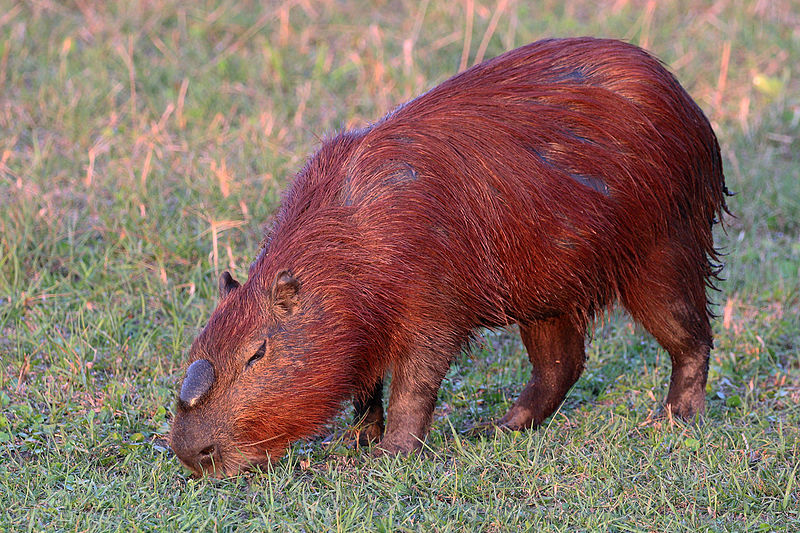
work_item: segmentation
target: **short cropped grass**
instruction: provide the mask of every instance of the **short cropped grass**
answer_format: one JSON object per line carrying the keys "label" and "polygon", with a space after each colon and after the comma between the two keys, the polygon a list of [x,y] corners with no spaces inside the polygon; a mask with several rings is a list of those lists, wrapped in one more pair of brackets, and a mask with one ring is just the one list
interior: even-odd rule
{"label": "short cropped grass", "polygon": [[[53,530],[521,531],[797,531],[800,527],[800,408],[800,12],[795,1],[534,1],[295,1],[5,2],[0,6],[0,531]],[[587,370],[556,415],[537,431],[471,438],[465,428],[503,415],[529,375],[527,358],[514,330],[483,333],[454,363],[440,393],[434,426],[423,453],[409,457],[375,459],[344,446],[302,441],[268,470],[226,481],[191,480],[164,443],[188,346],[216,303],[216,275],[227,268],[243,279],[282,190],[323,136],[342,128],[362,126],[476,61],[540,38],[572,35],[614,36],[645,46],[666,62],[710,117],[720,138],[729,188],[736,192],[718,242],[728,253],[718,302],[705,421],[690,425],[656,416],[669,381],[669,356],[625,316],[615,312],[597,325],[588,348]],[[348,422],[347,412],[329,428],[341,430]]]}

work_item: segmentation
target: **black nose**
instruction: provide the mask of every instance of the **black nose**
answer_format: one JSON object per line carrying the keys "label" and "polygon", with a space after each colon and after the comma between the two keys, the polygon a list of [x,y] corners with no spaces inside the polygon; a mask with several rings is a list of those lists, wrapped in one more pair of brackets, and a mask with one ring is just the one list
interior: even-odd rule
{"label": "black nose", "polygon": [[217,452],[217,447],[212,444],[200,450],[197,454],[195,460],[202,471],[212,471],[221,466],[219,464],[219,455]]}
{"label": "black nose", "polygon": [[215,451],[215,447],[214,445],[210,445],[200,451],[198,455],[201,458],[212,457]]}
{"label": "black nose", "polygon": [[221,456],[218,448],[215,444],[210,444],[184,456],[179,455],[182,461],[194,471],[200,474],[212,474],[216,471],[222,468]]}
{"label": "black nose", "polygon": [[188,443],[180,439],[173,438],[171,445],[174,451],[182,463],[197,474],[211,474],[222,470],[222,458],[219,447],[215,444],[206,442],[199,445],[192,443]]}

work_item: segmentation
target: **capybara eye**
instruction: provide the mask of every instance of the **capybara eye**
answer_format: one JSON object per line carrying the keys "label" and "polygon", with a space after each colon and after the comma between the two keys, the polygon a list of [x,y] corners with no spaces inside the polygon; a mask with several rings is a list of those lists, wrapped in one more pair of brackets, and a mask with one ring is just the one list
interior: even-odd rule
{"label": "capybara eye", "polygon": [[248,361],[246,365],[247,369],[251,366],[257,361],[264,357],[266,349],[266,340],[262,344],[252,357]]}

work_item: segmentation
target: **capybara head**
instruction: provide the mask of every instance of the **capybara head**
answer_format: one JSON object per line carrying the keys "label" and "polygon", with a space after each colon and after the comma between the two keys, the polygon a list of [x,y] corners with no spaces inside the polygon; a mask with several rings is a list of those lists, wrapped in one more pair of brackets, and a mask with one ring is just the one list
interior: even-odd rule
{"label": "capybara head", "polygon": [[242,285],[224,271],[219,280],[220,302],[205,328],[191,346],[188,367],[179,393],[176,415],[170,435],[171,447],[183,463],[194,472],[219,476],[234,475],[239,471],[280,456],[290,442],[306,436],[301,413],[307,411],[308,398],[302,392],[314,387],[313,378],[295,356],[302,343],[302,328],[298,328],[301,283],[286,269],[273,276],[270,284],[260,284],[256,279]]}
{"label": "capybara head", "polygon": [[[192,344],[170,435],[171,446],[183,463],[195,472],[223,477],[281,457],[289,443],[317,434],[340,410],[343,402],[363,394],[366,384],[373,385],[382,378],[387,363],[377,364],[369,356],[369,346],[382,353],[386,306],[366,313],[364,309],[364,255],[352,251],[359,238],[343,219],[341,209],[315,210],[305,208],[321,191],[311,185],[336,175],[328,165],[340,166],[338,159],[345,156],[358,137],[344,135],[338,144],[326,144],[298,175],[289,189],[260,253],[250,268],[247,282],[240,284],[226,271],[219,277],[219,303],[202,332]],[[316,219],[310,223],[306,217],[310,212]]]}

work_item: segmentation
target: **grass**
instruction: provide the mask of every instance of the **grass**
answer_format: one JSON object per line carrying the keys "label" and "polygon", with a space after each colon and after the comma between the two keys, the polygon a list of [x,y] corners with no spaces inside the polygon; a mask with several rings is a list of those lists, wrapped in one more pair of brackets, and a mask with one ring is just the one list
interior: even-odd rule
{"label": "grass", "polygon": [[[235,529],[324,530],[796,531],[800,526],[798,458],[800,454],[800,134],[800,14],[791,0],[642,2],[522,1],[409,2],[139,2],[5,2],[0,6],[0,530],[162,530]],[[529,372],[522,347],[513,331],[488,332],[455,363],[442,388],[433,429],[421,456],[377,460],[343,447],[304,441],[268,471],[227,481],[191,480],[163,444],[187,347],[215,304],[216,273],[230,268],[242,279],[286,183],[323,135],[341,128],[365,125],[398,104],[449,77],[461,67],[538,38],[587,34],[623,38],[647,47],[665,60],[710,117],[721,141],[734,216],[717,240],[728,251],[715,328],[705,423],[697,426],[653,418],[668,385],[669,357],[619,313],[598,325],[590,345],[587,370],[556,415],[540,430],[480,440],[461,433],[470,423],[500,416],[512,402]]]}

